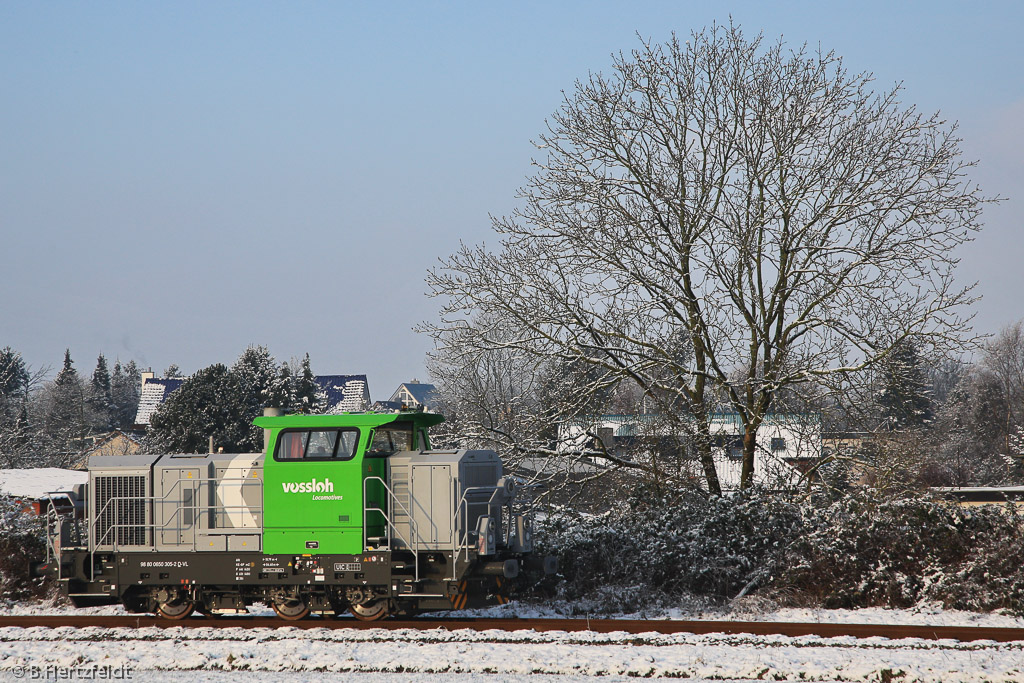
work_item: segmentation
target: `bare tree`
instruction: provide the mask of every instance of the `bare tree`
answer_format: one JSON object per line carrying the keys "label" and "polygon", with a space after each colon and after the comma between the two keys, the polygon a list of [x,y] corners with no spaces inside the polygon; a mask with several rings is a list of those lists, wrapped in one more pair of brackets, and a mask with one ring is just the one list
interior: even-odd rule
{"label": "bare tree", "polygon": [[[594,74],[577,84],[535,145],[546,155],[519,195],[524,205],[510,217],[493,219],[502,248],[463,247],[427,277],[432,292],[447,299],[433,333],[468,325],[467,310],[504,318],[519,331],[516,339],[491,339],[480,329],[480,343],[586,363],[635,382],[653,397],[670,397],[699,433],[706,433],[709,385],[721,388],[744,424],[743,487],[752,484],[757,432],[782,387],[844,379],[887,357],[898,344],[911,342],[920,349],[961,344],[969,325],[961,313],[971,294],[954,283],[955,250],[977,230],[984,197],[965,177],[972,163],[962,160],[955,126],[900,104],[898,87],[876,95],[869,74],[850,75],[834,53],[746,39],[738,28],[715,26],[682,43],[674,36],[666,45],[645,43],[630,55],[616,56],[611,75]],[[719,488],[708,446],[700,453],[710,491]],[[683,338],[690,353],[673,355],[665,341]]]}
{"label": "bare tree", "polygon": [[1005,404],[998,418],[1002,425],[1002,453],[1007,454],[1011,452],[1011,436],[1015,434],[1017,426],[1022,423],[1021,404],[1024,399],[1024,321],[1019,321],[1004,328],[984,346],[979,371],[988,377],[989,381],[998,384],[1001,390]]}

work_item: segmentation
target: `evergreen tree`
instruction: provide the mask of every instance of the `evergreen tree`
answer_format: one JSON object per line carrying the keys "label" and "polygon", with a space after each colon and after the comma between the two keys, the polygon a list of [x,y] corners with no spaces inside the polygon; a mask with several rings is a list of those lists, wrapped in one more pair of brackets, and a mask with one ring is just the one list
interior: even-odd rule
{"label": "evergreen tree", "polygon": [[245,351],[230,369],[221,364],[209,366],[186,380],[151,417],[151,436],[164,448],[186,452],[203,452],[208,446],[208,438],[213,435],[216,447],[223,447],[226,451],[241,452],[259,451],[262,447],[263,431],[251,423],[253,419],[262,414],[264,407],[288,408],[293,394],[291,370],[285,365],[280,368],[264,346],[252,346]]}
{"label": "evergreen tree", "polygon": [[90,421],[93,427],[104,430],[109,429],[113,426],[113,409],[111,377],[105,356],[101,353],[98,357],[97,364],[92,376],[89,389],[89,396],[87,400],[90,410]]}
{"label": "evergreen tree", "polygon": [[77,372],[74,367],[70,354],[70,350],[66,349],[62,370],[57,375],[54,382],[58,387],[65,387],[72,386],[78,383],[79,379]]}
{"label": "evergreen tree", "polygon": [[239,398],[245,407],[244,414],[248,416],[246,424],[251,436],[250,442],[254,444],[262,444],[262,429],[250,424],[253,418],[262,414],[264,407],[285,407],[278,404],[282,396],[278,380],[279,375],[276,363],[265,346],[250,346],[238,359],[230,371],[237,384],[240,393]]}
{"label": "evergreen tree", "polygon": [[278,375],[270,390],[268,405],[270,407],[278,407],[283,411],[288,412],[292,406],[293,378],[290,366],[286,363],[282,363],[279,370]]}
{"label": "evergreen tree", "polygon": [[24,458],[30,438],[30,426],[27,408],[30,373],[20,354],[8,346],[0,350],[0,467],[25,467]]}
{"label": "evergreen tree", "polygon": [[251,430],[251,421],[256,415],[252,414],[251,396],[238,375],[222,364],[214,364],[197,372],[183,382],[151,416],[150,435],[160,447],[174,452],[195,453],[206,452],[209,438],[213,436],[215,447],[230,452],[254,452],[262,448],[262,430]]}
{"label": "evergreen tree", "polygon": [[933,414],[931,399],[931,389],[921,359],[915,346],[908,341],[897,346],[883,367],[883,388],[879,395],[878,402],[885,427],[891,430],[903,429],[922,426],[932,422]]}
{"label": "evergreen tree", "polygon": [[116,360],[111,379],[112,422],[114,427],[121,429],[129,429],[133,426],[139,402],[141,387],[141,374],[134,361],[129,361],[124,367]]}
{"label": "evergreen tree", "polygon": [[9,346],[0,350],[0,400],[22,398],[27,394],[30,376],[27,368],[20,354]]}
{"label": "evergreen tree", "polygon": [[44,432],[50,443],[51,460],[55,465],[66,466],[73,461],[83,446],[88,432],[88,423],[86,417],[86,391],[70,356],[70,351],[66,350],[63,367],[54,380],[45,390],[45,409]]}
{"label": "evergreen tree", "polygon": [[311,369],[310,355],[306,353],[301,365],[299,373],[294,377],[291,404],[292,408],[298,412],[305,414],[321,414],[327,407],[327,397],[316,382],[315,377]]}
{"label": "evergreen tree", "polygon": [[249,346],[230,369],[249,396],[253,408],[260,408],[270,406],[275,394],[278,394],[278,369],[275,361],[265,346]]}
{"label": "evergreen tree", "polygon": [[179,366],[176,364],[172,364],[164,371],[163,376],[165,378],[178,378],[182,377]]}

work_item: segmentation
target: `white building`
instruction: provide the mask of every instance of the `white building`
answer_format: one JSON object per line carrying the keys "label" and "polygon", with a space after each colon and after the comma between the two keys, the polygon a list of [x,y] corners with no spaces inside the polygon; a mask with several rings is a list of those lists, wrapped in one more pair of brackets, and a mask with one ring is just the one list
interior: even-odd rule
{"label": "white building", "polygon": [[[798,485],[808,464],[820,458],[822,445],[819,414],[771,414],[758,429],[754,468],[755,483],[770,487]],[[658,415],[648,414],[607,415],[560,424],[558,450],[564,453],[577,452],[594,446],[596,442],[613,452],[628,457],[645,449],[654,450],[659,448],[658,442],[686,440],[682,434],[673,434],[673,429]],[[715,465],[723,489],[739,489],[742,465],[742,451],[743,425],[738,413],[718,413],[712,415],[710,427]],[[703,472],[697,461],[686,464],[693,468],[695,477],[703,477]]]}

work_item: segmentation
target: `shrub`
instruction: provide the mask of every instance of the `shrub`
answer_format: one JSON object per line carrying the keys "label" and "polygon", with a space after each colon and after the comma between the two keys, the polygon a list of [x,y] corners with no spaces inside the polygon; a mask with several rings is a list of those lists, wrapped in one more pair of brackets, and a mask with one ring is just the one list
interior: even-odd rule
{"label": "shrub", "polygon": [[9,600],[19,600],[42,597],[47,593],[48,587],[43,579],[30,577],[29,572],[29,563],[46,558],[43,521],[32,513],[25,511],[21,503],[5,496],[0,496],[0,599]]}
{"label": "shrub", "polygon": [[540,526],[541,551],[559,554],[561,580],[553,588],[555,594],[570,600],[599,597],[608,609],[631,609],[694,595],[717,603],[756,591],[783,603],[850,608],[874,606],[906,608],[927,600],[952,608],[979,610],[1001,609],[1024,615],[1024,517],[1010,505],[969,508],[911,493],[892,498],[867,489],[836,500],[812,499],[799,502],[758,491],[712,498],[685,496],[675,499],[635,500],[601,516],[587,516],[563,510],[555,511]]}
{"label": "shrub", "polygon": [[638,500],[600,516],[585,516],[560,509],[541,524],[542,552],[558,553],[563,581],[557,586],[559,594],[568,599],[579,599],[599,591],[633,597],[623,602],[644,605],[644,598],[675,599],[685,595],[698,595],[717,600],[734,597],[772,579],[775,566],[800,524],[799,507],[780,499],[755,493],[706,499],[696,496],[648,501]]}

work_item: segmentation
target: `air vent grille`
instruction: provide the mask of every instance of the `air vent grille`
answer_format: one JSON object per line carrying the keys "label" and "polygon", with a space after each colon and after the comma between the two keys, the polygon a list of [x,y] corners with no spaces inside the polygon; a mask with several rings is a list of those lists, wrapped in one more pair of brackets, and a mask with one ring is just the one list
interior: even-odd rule
{"label": "air vent grille", "polygon": [[96,514],[94,532],[95,543],[99,546],[143,546],[149,544],[146,521],[146,477],[142,475],[124,475],[120,476],[98,476],[94,478],[95,505],[94,509]]}

